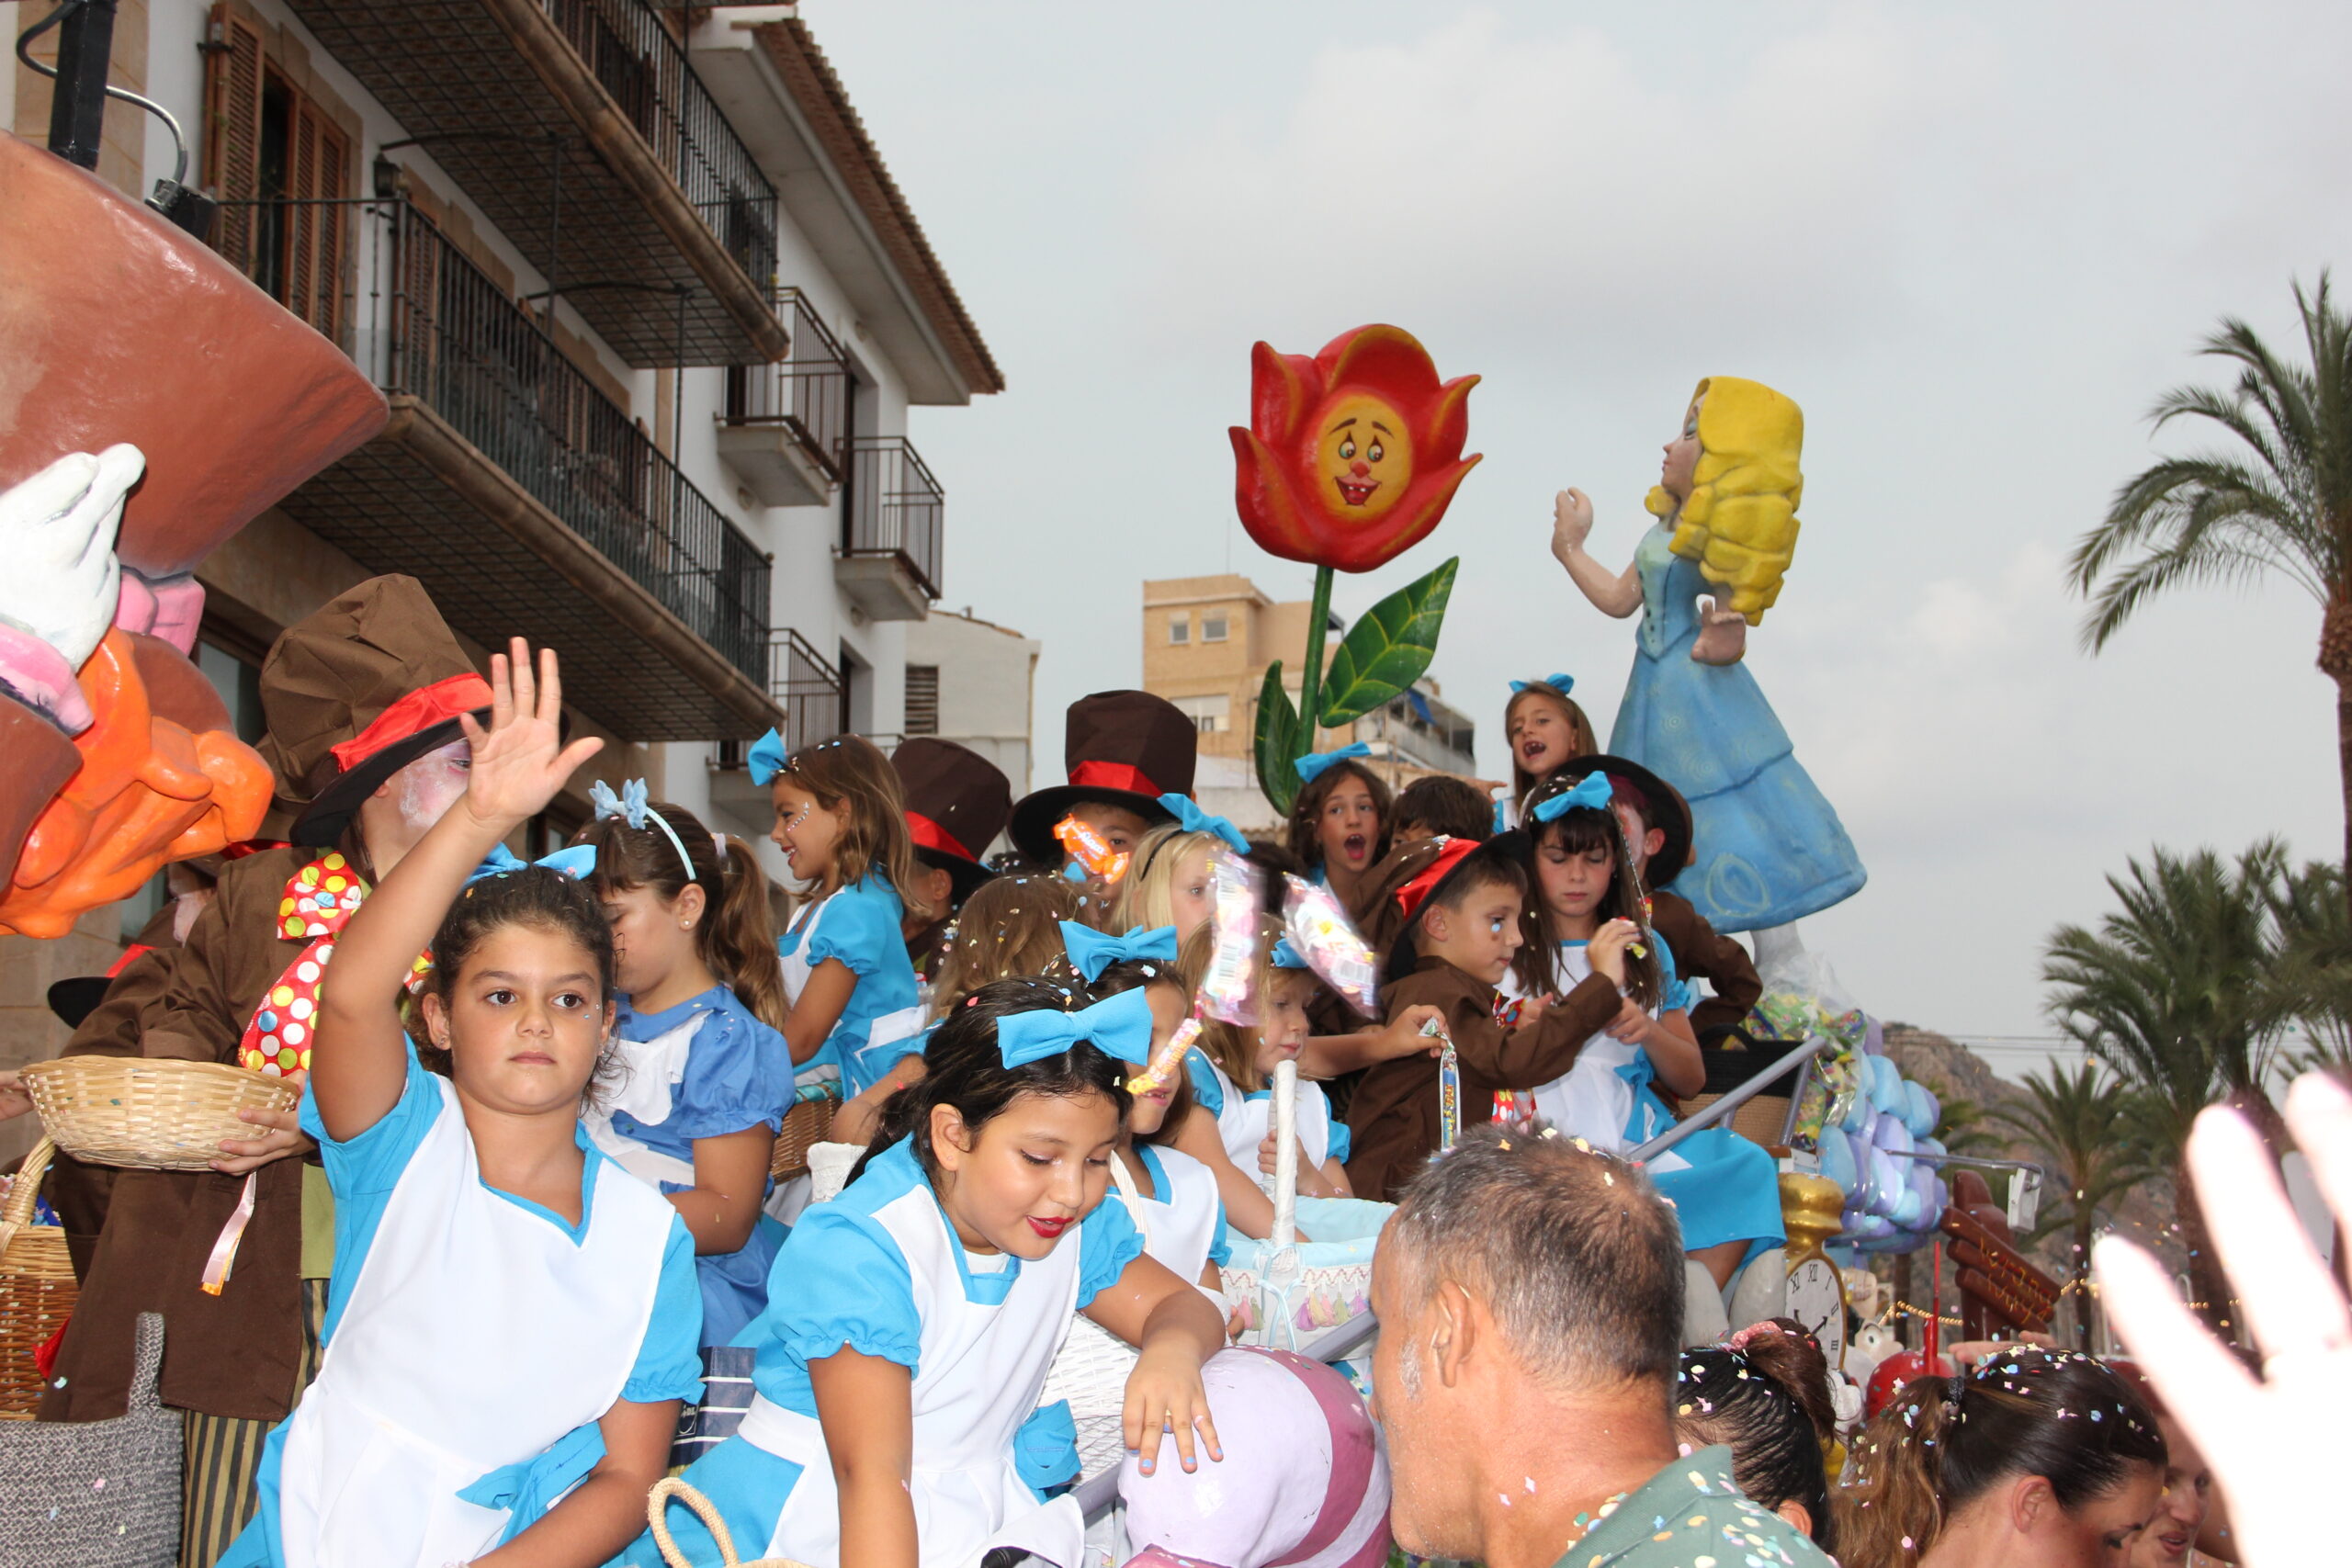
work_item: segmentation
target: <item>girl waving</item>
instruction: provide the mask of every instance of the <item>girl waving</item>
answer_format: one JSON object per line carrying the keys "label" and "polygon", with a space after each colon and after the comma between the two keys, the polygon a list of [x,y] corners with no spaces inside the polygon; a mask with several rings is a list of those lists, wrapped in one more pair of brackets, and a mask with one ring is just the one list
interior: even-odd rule
{"label": "girl waving", "polygon": [[[320,1374],[263,1453],[260,1513],[223,1560],[228,1564],[597,1564],[633,1535],[646,1489],[661,1476],[680,1400],[698,1394],[699,1303],[690,1234],[671,1203],[594,1150],[579,1119],[608,1050],[614,953],[604,914],[582,885],[543,865],[472,874],[601,743],[559,744],[560,694],[554,653],[544,650],[536,684],[522,641],[492,660],[491,728],[463,720],[472,759],[465,793],[351,918],[319,1010],[303,1123],[318,1141],[336,1201],[335,1255]],[[421,1006],[444,1075],[420,1066],[399,1021],[402,984],[429,942],[435,960]]]}

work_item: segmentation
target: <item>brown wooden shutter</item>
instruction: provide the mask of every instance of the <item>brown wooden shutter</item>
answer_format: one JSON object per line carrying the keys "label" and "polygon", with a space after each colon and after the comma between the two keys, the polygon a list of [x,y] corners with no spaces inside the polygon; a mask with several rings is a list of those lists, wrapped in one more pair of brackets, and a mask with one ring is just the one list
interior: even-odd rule
{"label": "brown wooden shutter", "polygon": [[338,343],[342,328],[343,238],[347,211],[330,204],[345,195],[349,141],[316,104],[298,93],[294,95],[288,139],[288,209],[286,228],[286,304],[290,311]]}
{"label": "brown wooden shutter", "polygon": [[[263,38],[258,27],[220,3],[210,12],[214,48],[207,55],[207,103],[203,175],[205,186],[223,204],[249,202],[258,196],[262,113]],[[221,254],[243,271],[252,271],[254,208],[225,204],[220,214],[215,244]]]}

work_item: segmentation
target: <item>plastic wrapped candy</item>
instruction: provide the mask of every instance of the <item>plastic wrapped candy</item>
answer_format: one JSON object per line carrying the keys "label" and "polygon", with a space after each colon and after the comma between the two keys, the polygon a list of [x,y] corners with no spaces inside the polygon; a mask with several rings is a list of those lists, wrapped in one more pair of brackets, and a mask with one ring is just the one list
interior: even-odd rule
{"label": "plastic wrapped candy", "polygon": [[1260,1021],[1254,987],[1259,940],[1260,882],[1255,869],[1222,847],[1216,845],[1211,851],[1213,953],[1196,998],[1210,1018],[1248,1027]]}
{"label": "plastic wrapped candy", "polygon": [[1356,931],[1329,888],[1286,874],[1285,924],[1290,940],[1313,972],[1358,1013],[1368,1018],[1377,1016],[1377,956]]}
{"label": "plastic wrapped candy", "polygon": [[1186,1018],[1172,1033],[1170,1039],[1152,1057],[1144,1071],[1129,1078],[1127,1087],[1131,1094],[1139,1094],[1170,1082],[1181,1069],[1185,1055],[1202,1033],[1202,1021],[1196,1014]]}
{"label": "plastic wrapped candy", "polygon": [[1064,818],[1054,826],[1053,835],[1063,846],[1066,852],[1090,874],[1107,884],[1116,883],[1125,874],[1131,858],[1126,852],[1115,851],[1099,832],[1073,815]]}

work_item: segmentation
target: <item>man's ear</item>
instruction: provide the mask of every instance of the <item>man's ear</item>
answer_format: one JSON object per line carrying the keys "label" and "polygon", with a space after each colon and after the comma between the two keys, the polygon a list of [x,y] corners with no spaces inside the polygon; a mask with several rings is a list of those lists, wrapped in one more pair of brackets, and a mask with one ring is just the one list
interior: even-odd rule
{"label": "man's ear", "polygon": [[2015,1477],[2008,1488],[2008,1504],[2013,1529],[2020,1535],[2030,1536],[2050,1522],[2054,1514],[2064,1511],[2047,1478],[2033,1473]]}
{"label": "man's ear", "polygon": [[1803,1504],[1793,1499],[1787,1499],[1780,1503],[1773,1511],[1802,1534],[1810,1539],[1813,1533],[1813,1520],[1809,1511]]}
{"label": "man's ear", "polygon": [[933,1158],[943,1170],[957,1171],[971,1151],[970,1133],[959,1111],[951,1104],[933,1104],[931,1112],[931,1140]]}
{"label": "man's ear", "polygon": [[1476,1332],[1471,1299],[1458,1283],[1451,1280],[1442,1280],[1433,1292],[1424,1321],[1430,1327],[1430,1347],[1440,1382],[1449,1388],[1459,1386],[1465,1375],[1465,1363],[1476,1348]]}

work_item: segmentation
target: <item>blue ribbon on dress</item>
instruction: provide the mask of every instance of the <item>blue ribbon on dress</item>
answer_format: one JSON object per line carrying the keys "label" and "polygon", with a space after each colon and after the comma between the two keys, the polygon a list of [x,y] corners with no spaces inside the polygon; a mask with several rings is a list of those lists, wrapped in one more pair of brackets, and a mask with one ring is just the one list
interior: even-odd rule
{"label": "blue ribbon on dress", "polygon": [[1102,1052],[1134,1064],[1149,1060],[1153,1024],[1145,987],[1135,987],[1074,1012],[1044,1008],[1001,1018],[998,1021],[998,1043],[1002,1065],[1008,1069],[1066,1053],[1081,1042],[1090,1042]]}
{"label": "blue ribbon on dress", "polygon": [[468,886],[488,877],[514,873],[533,865],[542,866],[576,880],[584,880],[594,872],[597,857],[596,846],[586,844],[570,846],[531,862],[526,862],[502,844],[494,845],[478,867],[466,878]]}
{"label": "blue ribbon on dress", "polygon": [[680,837],[662,815],[650,806],[647,781],[642,778],[625,781],[618,795],[602,779],[592,782],[589,793],[594,817],[599,819],[617,818],[633,829],[643,831],[650,821],[659,827],[678,855],[687,882],[698,880],[694,865]]}
{"label": "blue ribbon on dress", "polygon": [[1532,815],[1538,821],[1548,822],[1555,820],[1567,811],[1574,808],[1607,809],[1613,796],[1612,787],[1605,772],[1596,771],[1588,774],[1575,786],[1546,798],[1532,807]]}
{"label": "blue ribbon on dress", "polygon": [[1148,959],[1174,963],[1178,951],[1174,927],[1134,928],[1116,937],[1072,921],[1060,921],[1059,927],[1070,962],[1091,986],[1113,964],[1132,960]]}
{"label": "blue ribbon on dress", "polygon": [[1538,684],[1553,688],[1565,698],[1569,694],[1575,683],[1575,677],[1564,672],[1555,672],[1536,682],[1513,680],[1509,682],[1514,694]]}
{"label": "blue ribbon on dress", "polygon": [[1062,1400],[1036,1408],[1016,1431],[1013,1440],[1013,1461],[1018,1478],[1041,1495],[1078,1480],[1082,1466],[1074,1420],[1069,1402]]}
{"label": "blue ribbon on dress", "polygon": [[784,769],[789,757],[783,739],[774,728],[752,745],[746,755],[746,765],[754,784],[764,787]]}
{"label": "blue ribbon on dress", "polygon": [[1370,747],[1363,741],[1357,741],[1333,750],[1320,753],[1310,753],[1295,760],[1294,766],[1302,783],[1311,783],[1332,766],[1345,760],[1366,758],[1372,754]]}
{"label": "blue ribbon on dress", "polygon": [[1159,796],[1159,804],[1174,815],[1181,829],[1187,832],[1205,832],[1216,835],[1238,853],[1247,855],[1250,851],[1250,841],[1228,818],[1206,812],[1188,795],[1170,793]]}

